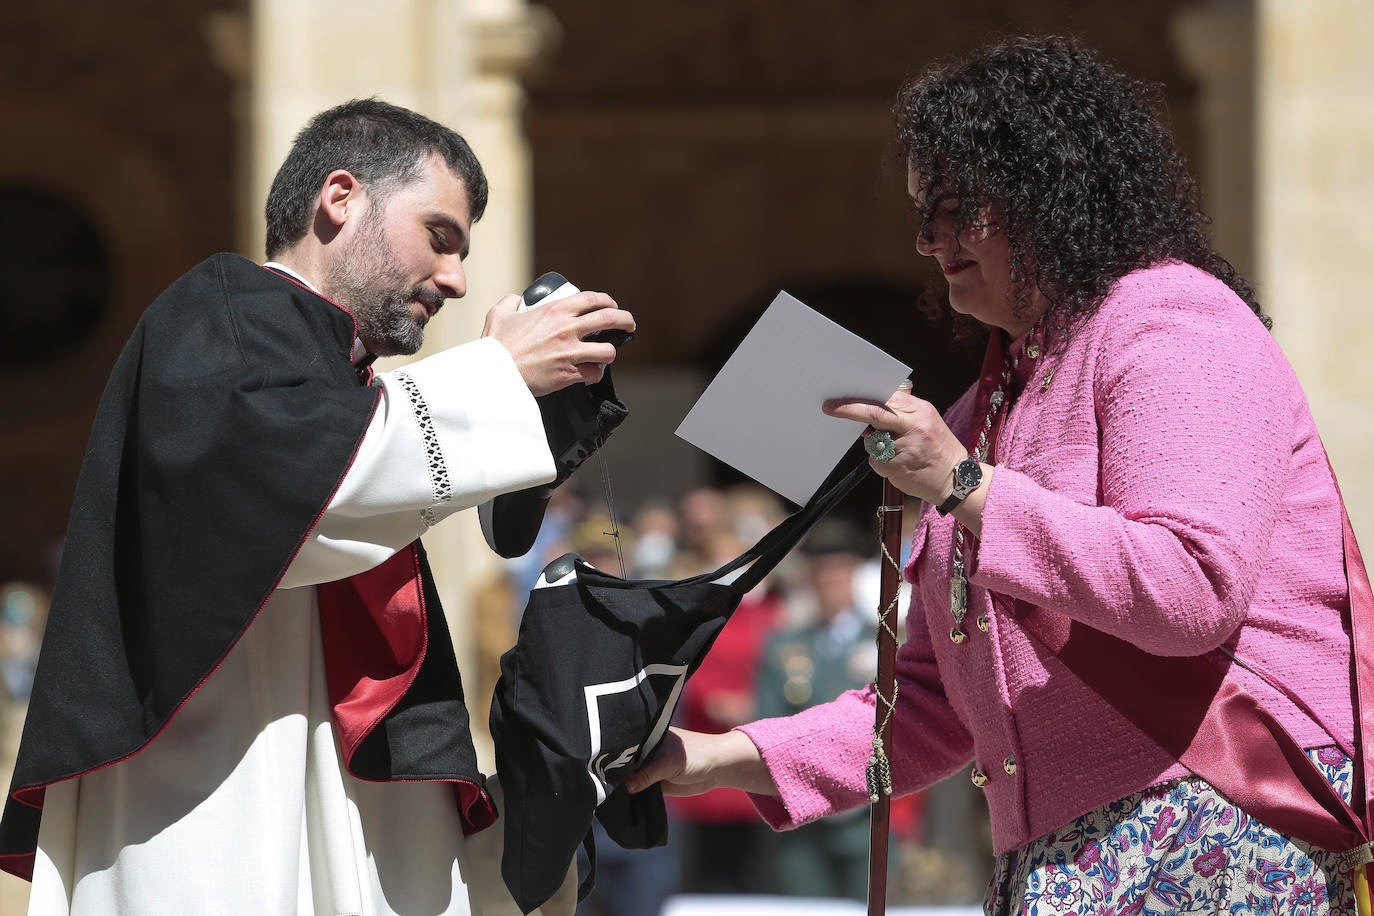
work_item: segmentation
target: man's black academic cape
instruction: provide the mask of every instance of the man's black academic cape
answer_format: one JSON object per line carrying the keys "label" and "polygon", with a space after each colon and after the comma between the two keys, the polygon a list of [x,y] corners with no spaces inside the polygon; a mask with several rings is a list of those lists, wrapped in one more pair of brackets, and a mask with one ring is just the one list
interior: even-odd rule
{"label": "man's black academic cape", "polygon": [[[103,393],[79,479],[16,768],[0,828],[0,868],[31,880],[45,786],[127,759],[147,745],[230,651],[276,588],[350,467],[381,396],[349,362],[356,326],[349,312],[294,281],[237,256],[220,253],[196,267],[169,287],[146,311],[120,357]],[[482,829],[496,818],[476,765],[456,662],[427,564],[417,541],[375,570],[319,588],[328,683],[348,769],[366,780],[441,779],[453,782],[466,830]],[[404,604],[402,633],[380,621],[397,619],[378,605],[399,600]]]}

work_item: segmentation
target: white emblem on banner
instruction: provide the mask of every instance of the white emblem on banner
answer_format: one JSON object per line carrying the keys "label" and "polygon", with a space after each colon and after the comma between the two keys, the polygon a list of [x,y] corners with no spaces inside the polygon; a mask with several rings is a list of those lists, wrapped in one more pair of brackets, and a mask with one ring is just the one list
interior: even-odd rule
{"label": "white emblem on banner", "polygon": [[[604,802],[610,791],[607,773],[643,760],[657,745],[668,727],[686,679],[688,668],[682,665],[650,664],[632,678],[584,687],[586,701],[591,748],[588,771],[596,792],[598,805]],[[654,722],[651,733],[644,743],[620,750],[611,760],[614,750],[602,753],[602,699],[637,690],[640,684],[648,677],[671,677],[675,679],[668,697]]]}

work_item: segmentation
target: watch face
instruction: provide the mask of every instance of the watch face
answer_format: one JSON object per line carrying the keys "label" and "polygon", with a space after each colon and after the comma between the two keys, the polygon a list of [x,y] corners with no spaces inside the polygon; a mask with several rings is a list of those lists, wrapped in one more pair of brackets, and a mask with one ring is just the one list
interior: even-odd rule
{"label": "watch face", "polygon": [[980,485],[982,480],[982,471],[981,466],[977,461],[970,459],[959,463],[956,467],[955,472],[956,486],[962,490],[971,490]]}

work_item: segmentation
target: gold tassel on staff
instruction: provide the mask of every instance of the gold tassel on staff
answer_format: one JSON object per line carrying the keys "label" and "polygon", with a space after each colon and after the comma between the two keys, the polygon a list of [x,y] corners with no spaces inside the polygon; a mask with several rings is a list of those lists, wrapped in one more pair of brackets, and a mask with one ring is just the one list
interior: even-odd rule
{"label": "gold tassel on staff", "polygon": [[866,775],[871,804],[870,859],[868,897],[868,916],[882,916],[885,912],[888,864],[890,809],[892,785],[889,759],[896,699],[895,662],[901,571],[899,559],[902,530],[903,495],[891,482],[885,479],[877,515],[882,555],[877,637],[878,663],[875,685],[876,705],[872,755],[869,760]]}

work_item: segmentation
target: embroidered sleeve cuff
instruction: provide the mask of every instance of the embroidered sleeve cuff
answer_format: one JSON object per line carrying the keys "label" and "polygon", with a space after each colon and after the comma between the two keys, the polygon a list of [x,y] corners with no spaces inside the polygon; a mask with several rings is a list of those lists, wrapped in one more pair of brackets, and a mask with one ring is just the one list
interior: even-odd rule
{"label": "embroidered sleeve cuff", "polygon": [[281,582],[281,587],[296,587],[340,578],[376,566],[448,514],[477,505],[497,494],[552,481],[555,471],[538,407],[505,348],[495,340],[483,339],[445,351],[375,378],[385,393],[354,460],[329,506]]}
{"label": "embroidered sleeve cuff", "polygon": [[505,347],[493,339],[483,338],[413,363],[395,372],[379,375],[391,395],[406,400],[421,439],[434,506],[450,511],[477,505],[503,492],[523,489],[553,480],[556,472],[538,407]]}

